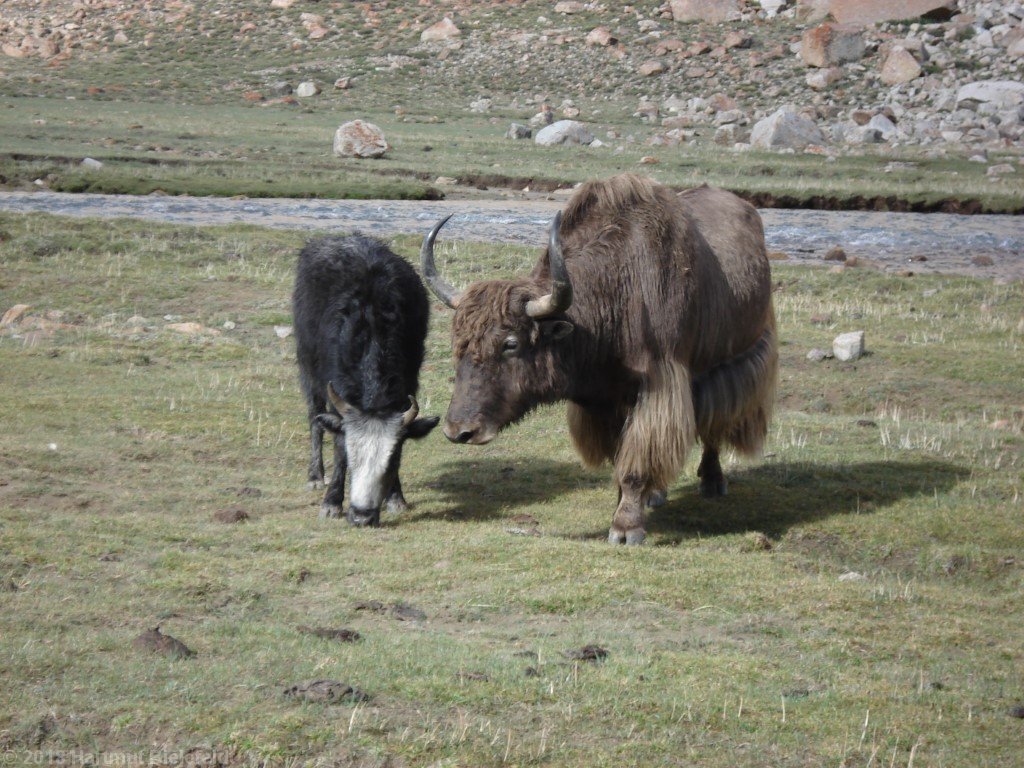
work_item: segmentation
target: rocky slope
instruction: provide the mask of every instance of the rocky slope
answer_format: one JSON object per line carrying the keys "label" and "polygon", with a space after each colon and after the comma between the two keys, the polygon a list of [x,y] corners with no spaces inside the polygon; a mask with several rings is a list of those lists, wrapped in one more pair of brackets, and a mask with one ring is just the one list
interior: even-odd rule
{"label": "rocky slope", "polygon": [[[467,2],[463,0],[355,3],[282,0],[197,2],[141,0],[5,0],[0,21],[0,78],[22,76],[33,68],[52,74],[133,52],[142,59],[158,50],[194,55],[185,42],[202,43],[211,57],[229,50],[276,51],[281,66],[244,68],[216,91],[264,101],[290,91],[286,78],[310,71],[336,75],[322,86],[370,93],[406,93],[478,112],[539,114],[538,124],[565,117],[589,122],[616,111],[655,128],[645,139],[653,144],[711,140],[739,150],[752,145],[788,151],[855,152],[870,144],[922,147],[935,154],[955,153],[984,158],[988,151],[1018,152],[1024,133],[1024,5],[994,0],[916,0],[903,5],[930,9],[930,15],[911,20],[877,22],[894,4],[861,0],[681,0],[624,5],[598,2]],[[853,19],[853,24],[833,25],[832,18]]]}

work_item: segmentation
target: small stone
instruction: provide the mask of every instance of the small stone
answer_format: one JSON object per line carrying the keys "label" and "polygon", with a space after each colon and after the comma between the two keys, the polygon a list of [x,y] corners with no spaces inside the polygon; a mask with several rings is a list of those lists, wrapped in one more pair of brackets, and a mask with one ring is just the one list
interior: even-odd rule
{"label": "small stone", "polygon": [[302,98],[308,98],[320,94],[321,92],[319,85],[312,81],[304,81],[298,85],[295,91],[295,96]]}
{"label": "small stone", "polygon": [[97,170],[103,168],[104,164],[100,161],[90,157],[86,157],[81,161],[81,165],[86,168]]}
{"label": "small stone", "polygon": [[859,359],[863,354],[865,349],[864,336],[864,331],[855,331],[838,335],[833,341],[833,353],[838,360],[845,362],[853,361]]}
{"label": "small stone", "polygon": [[866,581],[868,577],[858,572],[850,571],[845,573],[844,573],[838,577],[838,581],[843,582],[853,582]]}
{"label": "small stone", "polygon": [[809,319],[810,323],[817,325],[831,325],[833,321],[832,315],[827,313],[823,314],[813,314]]}
{"label": "small stone", "polygon": [[834,355],[830,352],[822,349],[814,348],[809,351],[806,356],[806,359],[812,362],[821,362],[827,359],[831,359]]}
{"label": "small stone", "polygon": [[505,135],[505,138],[517,140],[528,139],[532,138],[532,130],[529,126],[518,123],[512,123]]}
{"label": "small stone", "polygon": [[1009,716],[1015,718],[1020,719],[1024,719],[1024,704],[1019,704],[1010,708],[1008,712]]}
{"label": "small stone", "polygon": [[359,119],[343,123],[336,131],[333,146],[333,151],[335,155],[346,157],[369,158],[380,158],[391,148],[381,129],[375,124]]}
{"label": "small stone", "polygon": [[183,643],[172,636],[161,633],[159,626],[138,635],[132,642],[132,646],[137,649],[166,655],[176,659],[190,658],[196,654]]}
{"label": "small stone", "polygon": [[823,258],[826,261],[831,261],[846,262],[848,257],[843,248],[839,246],[834,246],[827,252]]}
{"label": "small stone", "polygon": [[293,331],[293,326],[274,326],[274,332],[278,338],[283,339],[287,338],[292,335]]}
{"label": "small stone", "polygon": [[608,655],[608,651],[600,646],[590,644],[577,649],[568,650],[563,654],[568,658],[574,660],[594,662],[604,660]]}
{"label": "small stone", "polygon": [[461,31],[450,18],[446,17],[445,18],[427,28],[421,33],[420,38],[421,42],[435,42],[448,40],[462,35]]}
{"label": "small stone", "polygon": [[994,260],[990,256],[984,255],[977,255],[972,258],[971,262],[974,266],[983,267],[989,267],[994,266]]}
{"label": "small stone", "polygon": [[637,70],[638,74],[645,77],[648,77],[663,74],[666,70],[665,65],[661,62],[657,60],[649,60],[642,63]]}
{"label": "small stone", "polygon": [[233,508],[231,509],[221,510],[215,513],[213,517],[216,521],[227,524],[233,524],[247,521],[251,518],[248,513],[239,508]]}
{"label": "small stone", "polygon": [[360,690],[339,681],[329,680],[313,680],[290,686],[284,689],[283,696],[309,702],[332,704],[339,703],[357,703],[369,700],[369,696]]}
{"label": "small stone", "polygon": [[15,324],[22,316],[32,308],[29,304],[16,304],[9,308],[0,319],[0,328]]}

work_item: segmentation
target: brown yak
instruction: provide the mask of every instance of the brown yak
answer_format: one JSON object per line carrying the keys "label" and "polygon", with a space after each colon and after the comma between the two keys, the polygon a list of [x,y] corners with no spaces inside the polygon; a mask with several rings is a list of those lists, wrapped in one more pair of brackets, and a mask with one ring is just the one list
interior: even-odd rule
{"label": "brown yak", "polygon": [[477,282],[459,294],[436,273],[432,247],[445,218],[425,238],[420,256],[428,287],[455,312],[452,334],[456,379],[443,433],[455,443],[485,444],[538,405],[568,399],[568,422],[574,445],[588,466],[611,460],[620,493],[608,536],[612,543],[640,544],[645,538],[643,508],[664,502],[667,488],[683,467],[689,448],[699,436],[704,450],[698,470],[701,492],[710,498],[727,492],[718,452],[727,445],[746,455],[759,453],[768,430],[777,373],[777,341],[762,223],[756,209],[729,192],[705,186],[679,193],[637,175],[626,174],[583,184],[554,219],[547,249],[528,278]]}

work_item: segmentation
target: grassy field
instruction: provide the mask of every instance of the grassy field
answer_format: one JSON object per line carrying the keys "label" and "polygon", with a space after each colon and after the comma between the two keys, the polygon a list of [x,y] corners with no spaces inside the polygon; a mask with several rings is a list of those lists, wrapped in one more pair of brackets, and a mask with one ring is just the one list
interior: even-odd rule
{"label": "grassy field", "polygon": [[[854,268],[841,274],[777,264],[775,293],[783,343],[777,417],[763,461],[729,464],[730,496],[710,503],[697,496],[693,461],[671,490],[670,504],[651,515],[644,548],[612,548],[604,542],[615,494],[608,472],[582,470],[571,449],[561,409],[544,409],[482,449],[448,445],[438,432],[406,449],[404,482],[413,509],[371,531],[317,519],[318,495],[305,489],[306,426],[293,364],[293,342],[273,330],[288,323],[291,274],[301,235],[248,228],[193,228],[0,214],[0,312],[22,302],[32,309],[0,332],[0,752],[6,765],[37,764],[48,755],[180,765],[553,766],[1009,766],[1021,759],[1024,724],[1012,711],[1024,703],[1022,470],[1024,453],[1024,287],[950,277],[896,277]],[[535,255],[516,247],[449,244],[455,282],[522,272]],[[443,414],[450,393],[449,316],[435,304],[420,403],[425,414]],[[368,693],[365,703],[303,704],[283,695],[286,687],[315,678],[337,679]],[[865,329],[870,354],[853,364],[807,362],[805,352],[853,329]],[[195,650],[195,657],[177,660],[133,648],[133,637],[157,625]],[[354,628],[363,639],[348,645],[302,633],[300,626]],[[425,619],[356,608],[367,601],[414,607]],[[566,653],[591,643],[608,650],[603,662],[574,661]],[[401,238],[395,250],[413,258],[419,239]],[[248,521],[229,525],[215,515],[246,512]]]}

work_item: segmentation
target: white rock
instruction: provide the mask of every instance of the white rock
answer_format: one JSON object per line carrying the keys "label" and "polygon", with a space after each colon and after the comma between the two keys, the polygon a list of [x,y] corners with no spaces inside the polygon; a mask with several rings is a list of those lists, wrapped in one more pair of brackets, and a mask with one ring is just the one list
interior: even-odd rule
{"label": "white rock", "polygon": [[102,162],[90,157],[86,157],[81,161],[81,165],[87,168],[92,169],[98,169],[102,168],[104,164]]}
{"label": "white rock", "polygon": [[858,572],[850,571],[845,573],[844,573],[838,577],[838,581],[843,582],[853,582],[866,581],[868,577]]}
{"label": "white rock", "polygon": [[298,85],[295,91],[295,96],[304,98],[318,95],[321,91],[320,87],[313,81],[304,81]]}
{"label": "white rock", "polygon": [[285,339],[292,335],[293,331],[293,326],[274,326],[274,331],[277,337],[281,339]]}
{"label": "white rock", "polygon": [[888,140],[897,134],[897,126],[885,115],[880,113],[873,116],[865,127],[871,129],[878,131],[882,139]]}
{"label": "white rock", "polygon": [[334,138],[333,151],[335,155],[350,157],[374,158],[383,156],[390,148],[381,129],[375,124],[357,119],[341,125],[337,130]]}
{"label": "white rock", "polygon": [[856,360],[862,356],[865,350],[864,335],[864,331],[855,331],[838,335],[833,341],[833,353],[837,359],[844,362]]}
{"label": "white rock", "polygon": [[1024,104],[1024,82],[1016,81],[1002,81],[990,80],[970,83],[960,87],[957,93],[957,103],[968,101],[974,101],[993,105],[1000,109],[1005,109],[1014,107]]}
{"label": "white rock", "polygon": [[784,106],[753,126],[750,142],[753,147],[765,149],[803,149],[810,145],[825,145],[826,138],[813,120]]}
{"label": "white rock", "polygon": [[543,146],[560,145],[589,145],[596,139],[583,124],[577,121],[567,120],[561,120],[543,128],[537,132],[535,139],[536,143]]}

